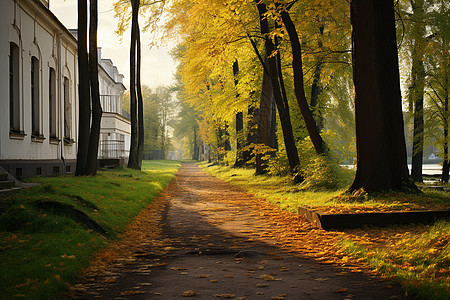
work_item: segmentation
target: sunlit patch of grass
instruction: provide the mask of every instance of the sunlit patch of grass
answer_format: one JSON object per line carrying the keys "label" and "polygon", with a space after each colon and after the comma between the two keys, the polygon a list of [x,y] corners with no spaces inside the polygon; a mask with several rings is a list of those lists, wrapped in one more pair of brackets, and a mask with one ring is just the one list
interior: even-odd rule
{"label": "sunlit patch of grass", "polygon": [[344,250],[351,255],[358,258],[362,258],[369,264],[385,276],[392,278],[401,283],[410,292],[416,294],[425,299],[449,299],[450,295],[450,222],[441,221],[436,223],[430,229],[419,235],[413,233],[405,235],[395,243],[391,244],[377,244],[373,246],[355,241],[351,239],[342,239],[340,243]]}
{"label": "sunlit patch of grass", "polygon": [[[309,207],[327,213],[347,213],[370,212],[401,210],[436,209],[450,209],[450,194],[438,191],[425,190],[422,194],[414,194],[396,193],[390,192],[381,194],[376,194],[356,193],[352,195],[345,192],[347,188],[344,186],[340,189],[331,190],[329,189],[306,189],[299,185],[293,184],[290,177],[284,177],[263,175],[255,176],[253,169],[238,169],[227,166],[210,165],[206,163],[198,164],[206,171],[211,174],[245,190],[257,197],[266,199],[272,203],[279,205],[282,208],[293,212],[297,212],[299,207]],[[351,182],[348,180],[341,180],[344,182]],[[350,177],[351,174],[343,173]]]}
{"label": "sunlit patch of grass", "polygon": [[297,212],[299,207],[304,206],[314,207],[330,205],[329,200],[343,193],[344,189],[335,191],[325,190],[306,190],[302,189],[298,186],[293,184],[290,177],[285,177],[261,175],[254,175],[254,170],[250,169],[238,169],[225,166],[208,166],[205,162],[199,165],[204,168],[207,172],[252,194],[256,197],[266,199],[272,203],[278,205],[283,209],[293,212]]}
{"label": "sunlit patch of grass", "polygon": [[[171,180],[181,164],[175,161],[144,161],[142,171],[121,168],[98,172],[97,176],[87,176],[77,177],[67,176],[34,178],[30,181],[41,183],[40,186],[16,191],[0,204],[0,289],[4,298],[24,297],[28,299],[60,299],[62,293],[67,290],[69,283],[75,280],[83,268],[87,267],[90,259],[95,251],[108,245],[142,209],[151,203],[153,199]],[[82,221],[74,217],[73,211],[81,211],[106,230],[107,234],[102,234],[91,228]],[[43,208],[36,204],[41,202],[63,203],[72,208],[66,211],[57,208]]]}

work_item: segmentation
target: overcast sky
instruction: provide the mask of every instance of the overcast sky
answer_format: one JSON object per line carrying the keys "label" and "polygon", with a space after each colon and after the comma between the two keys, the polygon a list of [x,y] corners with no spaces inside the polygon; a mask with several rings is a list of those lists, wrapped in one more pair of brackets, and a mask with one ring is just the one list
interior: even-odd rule
{"label": "overcast sky", "polygon": [[[102,58],[107,58],[111,59],[121,73],[125,76],[124,83],[128,88],[129,84],[129,54],[130,38],[129,31],[126,33],[121,42],[114,32],[116,28],[117,21],[114,17],[113,7],[112,4],[117,0],[99,0],[98,46],[102,48]],[[141,34],[142,56],[142,83],[154,87],[161,85],[169,85],[172,83],[176,65],[168,53],[169,49],[164,47],[150,49],[148,45],[149,34]],[[77,0],[50,0],[50,9],[68,29],[77,29]]]}

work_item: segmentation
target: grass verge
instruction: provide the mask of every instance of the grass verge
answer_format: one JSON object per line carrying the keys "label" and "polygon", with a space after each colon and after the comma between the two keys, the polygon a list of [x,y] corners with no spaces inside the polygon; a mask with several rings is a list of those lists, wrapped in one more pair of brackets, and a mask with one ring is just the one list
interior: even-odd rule
{"label": "grass verge", "polygon": [[[292,212],[297,213],[299,207],[310,207],[328,213],[367,212],[401,210],[434,209],[450,209],[450,193],[430,190],[425,190],[422,195],[415,195],[400,193],[389,193],[374,195],[368,195],[364,193],[356,193],[352,195],[344,194],[348,185],[344,185],[339,189],[335,190],[325,189],[302,189],[300,185],[294,185],[290,177],[268,176],[263,175],[259,176],[254,176],[254,170],[250,169],[239,169],[226,166],[210,166],[206,163],[200,163],[199,166],[203,168],[208,173],[241,188],[258,197],[266,199],[272,203],[276,204],[282,208]],[[352,174],[343,173],[350,177],[340,181],[347,184],[351,184]]]}
{"label": "grass verge", "polygon": [[[441,221],[430,226],[418,225],[399,226],[384,228],[369,228],[346,230],[338,245],[343,253],[364,261],[378,271],[384,276],[395,280],[403,285],[408,292],[416,294],[425,299],[450,299],[450,222]],[[450,205],[450,194],[442,192],[425,190],[422,195],[412,195],[397,193],[391,193],[369,196],[365,194],[343,195],[345,189],[337,190],[303,190],[298,186],[292,184],[290,178],[263,176],[254,176],[254,170],[244,169],[236,169],[225,166],[210,166],[205,163],[200,163],[201,167],[210,174],[241,188],[257,197],[266,199],[284,209],[296,214],[299,206],[307,206],[330,213],[349,212],[359,212],[424,209],[448,209]]]}
{"label": "grass verge", "polygon": [[171,180],[181,164],[175,161],[143,161],[143,171],[122,168],[98,172],[97,176],[76,177],[70,176],[32,178],[31,181],[41,183],[40,186],[16,191],[0,201],[0,287],[2,299],[22,298],[31,299],[58,299],[68,289],[68,284],[76,280],[83,268],[87,267],[94,252],[108,245],[143,208],[150,204],[152,200]]}

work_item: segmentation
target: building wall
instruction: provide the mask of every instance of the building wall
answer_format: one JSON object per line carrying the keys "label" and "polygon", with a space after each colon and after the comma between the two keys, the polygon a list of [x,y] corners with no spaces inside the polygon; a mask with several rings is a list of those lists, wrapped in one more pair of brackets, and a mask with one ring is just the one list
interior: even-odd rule
{"label": "building wall", "polygon": [[101,99],[103,112],[102,116],[99,155],[102,158],[128,157],[131,137],[131,128],[130,121],[122,115],[122,104],[121,102],[124,91],[126,90],[122,82],[124,76],[118,72],[111,59],[103,59],[101,56],[101,48],[98,49],[99,71],[99,82]]}
{"label": "building wall", "polygon": [[[40,161],[50,164],[73,164],[76,158],[77,124],[78,117],[77,88],[77,56],[76,40],[46,7],[37,0],[24,0],[16,2],[12,0],[2,0],[0,14],[0,73],[4,74],[0,78],[0,118],[0,165],[5,167],[11,173],[15,175],[14,165],[20,164],[22,168],[26,168],[26,161],[33,160],[33,168],[38,172],[36,163]],[[10,111],[9,60],[11,41],[19,47],[19,94],[18,98],[20,133],[12,133],[10,129]],[[38,104],[39,135],[32,135],[32,124],[31,61],[34,56],[39,62]],[[55,106],[56,110],[53,114],[56,127],[56,138],[50,138],[50,117],[51,111],[49,101],[50,90],[49,86],[50,68],[55,69]],[[69,134],[65,135],[64,122],[68,123]],[[75,170],[64,168],[60,169],[62,173]],[[65,94],[68,100],[68,105],[64,105]],[[66,92],[64,87],[65,78],[67,79]],[[29,176],[33,176],[32,171],[26,171]]]}

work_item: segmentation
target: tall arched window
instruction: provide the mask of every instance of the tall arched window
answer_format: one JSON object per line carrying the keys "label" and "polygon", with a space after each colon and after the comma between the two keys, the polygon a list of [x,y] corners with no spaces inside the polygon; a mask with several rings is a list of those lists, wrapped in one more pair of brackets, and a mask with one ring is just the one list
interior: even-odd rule
{"label": "tall arched window", "polygon": [[57,137],[57,118],[56,97],[56,70],[50,67],[49,70],[49,122],[50,138],[52,138],[56,139]]}
{"label": "tall arched window", "polygon": [[71,127],[72,119],[71,121],[72,112],[71,108],[70,89],[70,80],[66,77],[64,77],[64,137],[65,139],[70,141],[71,137]]}
{"label": "tall arched window", "polygon": [[10,44],[9,67],[9,80],[10,120],[10,131],[16,133],[20,133],[20,116],[19,79],[19,48],[16,44],[11,42]]}
{"label": "tall arched window", "polygon": [[33,56],[31,60],[31,92],[32,126],[32,135],[37,137],[41,135],[40,122],[40,85],[39,60]]}

